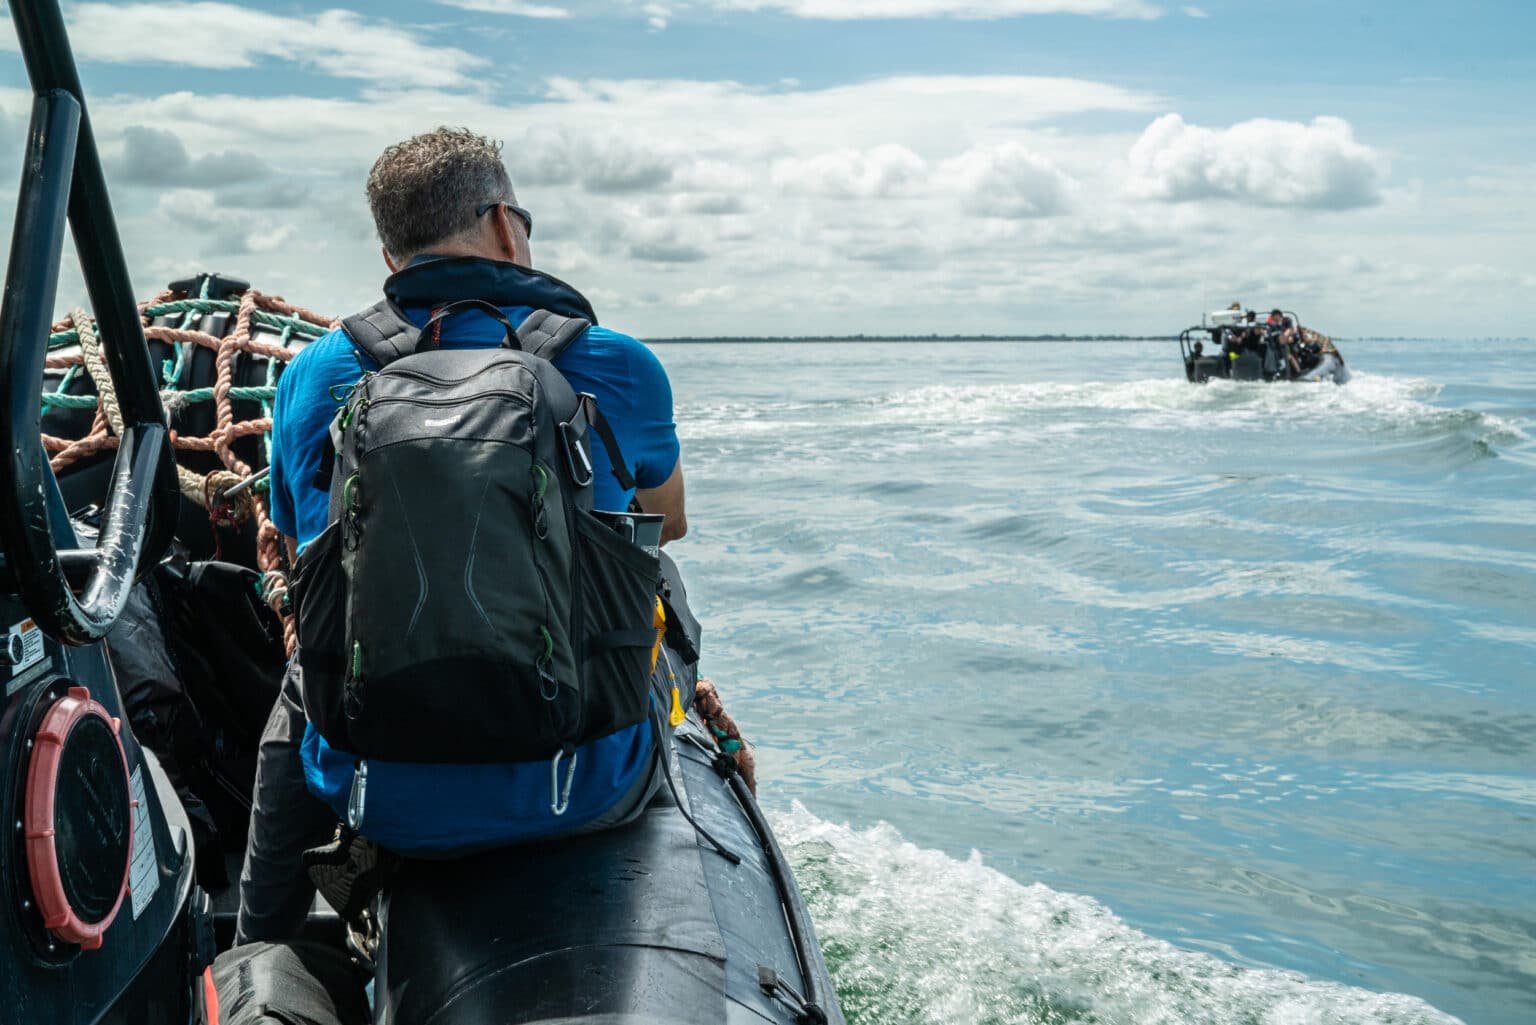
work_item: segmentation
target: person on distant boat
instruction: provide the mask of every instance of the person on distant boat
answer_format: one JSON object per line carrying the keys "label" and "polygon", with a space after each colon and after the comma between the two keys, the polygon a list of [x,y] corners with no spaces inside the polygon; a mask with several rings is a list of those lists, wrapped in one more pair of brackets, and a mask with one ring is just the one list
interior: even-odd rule
{"label": "person on distant boat", "polygon": [[[567,284],[531,268],[532,216],[517,203],[498,145],[465,129],[439,128],[387,148],[372,167],[366,192],[389,272],[383,291],[421,328],[434,307],[464,298],[484,300],[500,308],[514,326],[540,308],[593,320],[593,326],[556,357],[555,364],[575,391],[596,395],[638,489],[628,492],[616,481],[603,446],[592,448],[594,507],[623,512],[634,498],[648,512],[665,514],[663,545],[687,532],[683,478],[668,375],[652,351],[630,336],[597,326],[586,299]],[[235,943],[293,938],[304,924],[314,893],[303,864],[303,851],[331,840],[337,815],[307,789],[300,748],[306,725],[298,660],[293,659],[263,734],[256,773],[250,834],[242,875]],[[328,493],[314,483],[329,453],[328,431],[345,394],[371,362],[340,327],[300,351],[280,379],[273,409],[270,500],[272,520],[284,536],[290,561],[329,524]],[[487,314],[473,310],[436,323],[436,343],[445,349],[493,347],[504,342],[504,328]],[[638,815],[657,785],[655,770],[643,771],[620,801],[580,831],[616,825]],[[550,765],[528,762],[529,785],[549,789]]]}
{"label": "person on distant boat", "polygon": [[1241,333],[1231,328],[1221,328],[1221,349],[1222,359],[1229,362],[1234,359],[1241,348]]}
{"label": "person on distant boat", "polygon": [[1292,377],[1299,376],[1302,371],[1295,349],[1297,342],[1297,332],[1292,318],[1288,316],[1282,316],[1278,341],[1279,348],[1290,370]]}

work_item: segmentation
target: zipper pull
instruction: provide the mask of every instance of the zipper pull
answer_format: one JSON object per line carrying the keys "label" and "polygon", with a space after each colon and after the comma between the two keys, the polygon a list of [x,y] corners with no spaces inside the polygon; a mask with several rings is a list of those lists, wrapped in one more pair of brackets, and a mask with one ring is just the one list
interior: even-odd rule
{"label": "zipper pull", "polygon": [[681,705],[679,688],[674,681],[671,691],[671,708],[669,718],[669,725],[675,728],[685,720],[685,713]]}
{"label": "zipper pull", "polygon": [[534,486],[531,498],[531,505],[533,512],[533,526],[536,537],[541,541],[547,538],[548,530],[548,520],[544,497],[548,484],[548,476],[543,467],[535,463],[530,471]]}
{"label": "zipper pull", "polygon": [[344,687],[344,712],[349,719],[356,719],[360,717],[363,707],[363,695],[362,686],[364,677],[362,663],[363,654],[360,642],[354,641],[352,656],[349,665],[349,670]]}

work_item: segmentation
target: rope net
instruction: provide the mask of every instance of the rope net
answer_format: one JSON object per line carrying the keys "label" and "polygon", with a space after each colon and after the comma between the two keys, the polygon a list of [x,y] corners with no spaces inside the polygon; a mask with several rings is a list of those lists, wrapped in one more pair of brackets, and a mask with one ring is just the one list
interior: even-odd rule
{"label": "rope net", "polygon": [[[138,307],[147,341],[170,352],[161,369],[162,399],[172,430],[180,491],[186,499],[207,511],[214,531],[256,521],[256,568],[261,574],[261,597],[282,619],[289,652],[293,650],[295,626],[287,612],[287,582],[279,533],[272,523],[265,479],[231,497],[227,491],[268,464],[271,451],[272,404],[278,375],[299,348],[335,327],[336,320],[251,289],[229,299],[208,298],[206,278],[201,296],[166,290]],[[118,447],[123,424],[93,317],[78,309],[51,327],[44,375],[56,385],[41,396],[45,432],[42,441],[55,473],[66,477],[70,469]],[[212,353],[213,385],[187,388],[193,381],[200,349]],[[187,434],[183,429],[195,409],[212,405],[211,428],[204,434]],[[88,428],[61,436],[46,433],[51,423],[81,424],[83,411],[92,411]],[[245,439],[258,439],[255,467],[250,463],[251,445],[239,445]]]}
{"label": "rope net", "polygon": [[[214,531],[256,521],[256,569],[261,573],[260,594],[282,621],[288,655],[295,651],[296,626],[287,604],[288,586],[279,532],[272,522],[265,479],[231,497],[228,490],[270,463],[272,406],[278,376],[299,348],[339,325],[338,321],[249,288],[235,299],[209,299],[205,280],[201,297],[168,290],[139,305],[146,341],[171,353],[162,366],[162,401],[170,424],[180,490],[185,499],[206,510]],[[123,424],[94,319],[78,309],[52,326],[44,375],[55,383],[41,395],[45,428],[52,413],[90,413],[89,426],[68,436],[41,435],[54,472],[64,478],[74,468],[117,448]],[[755,760],[736,723],[725,709],[713,682],[698,680],[695,704],[718,747],[736,760],[749,787],[756,793]],[[193,410],[212,404],[212,428],[203,435],[175,429],[188,421]],[[184,387],[198,377],[197,350],[211,352],[215,378],[212,386]],[[235,450],[245,439],[259,439],[256,467]],[[242,417],[236,403],[260,414]],[[236,383],[255,375],[260,384]]]}

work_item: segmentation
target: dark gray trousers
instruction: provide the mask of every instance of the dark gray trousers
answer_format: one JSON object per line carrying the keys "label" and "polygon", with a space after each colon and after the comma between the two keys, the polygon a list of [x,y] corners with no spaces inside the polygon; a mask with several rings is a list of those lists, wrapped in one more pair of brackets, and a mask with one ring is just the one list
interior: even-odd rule
{"label": "dark gray trousers", "polygon": [[[299,668],[296,659],[289,664],[278,699],[273,706],[260,743],[253,795],[249,837],[239,884],[240,899],[235,938],[236,945],[256,941],[279,942],[299,937],[316,893],[303,862],[303,851],[331,841],[337,824],[335,813],[309,791],[304,779],[300,747],[306,725]],[[622,825],[639,816],[658,789],[662,779],[658,758],[611,810],[565,835],[580,835]]]}
{"label": "dark gray trousers", "polygon": [[235,938],[236,945],[257,941],[278,942],[299,936],[315,894],[302,860],[304,850],[330,841],[338,821],[332,810],[308,791],[299,750],[305,727],[299,667],[296,660],[290,662],[278,698],[271,711],[260,743],[253,795],[249,837],[239,884],[240,899]]}

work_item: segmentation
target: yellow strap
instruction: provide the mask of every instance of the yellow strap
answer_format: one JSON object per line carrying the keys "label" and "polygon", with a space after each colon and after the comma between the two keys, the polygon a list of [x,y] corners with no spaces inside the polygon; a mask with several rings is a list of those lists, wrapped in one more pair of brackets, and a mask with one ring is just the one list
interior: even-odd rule
{"label": "yellow strap", "polygon": [[[671,707],[669,715],[669,724],[675,728],[683,722],[685,715],[680,699],[680,694],[675,675],[672,670],[670,659],[666,663],[668,676],[671,683]],[[665,634],[665,613],[662,601],[658,596],[656,601],[654,621],[658,634],[657,641],[652,654],[652,671],[654,672]]]}
{"label": "yellow strap", "polygon": [[657,637],[653,648],[651,660],[651,671],[655,670],[663,641],[665,633],[666,620],[664,608],[661,598],[658,596],[655,601],[654,626],[657,631]]}

